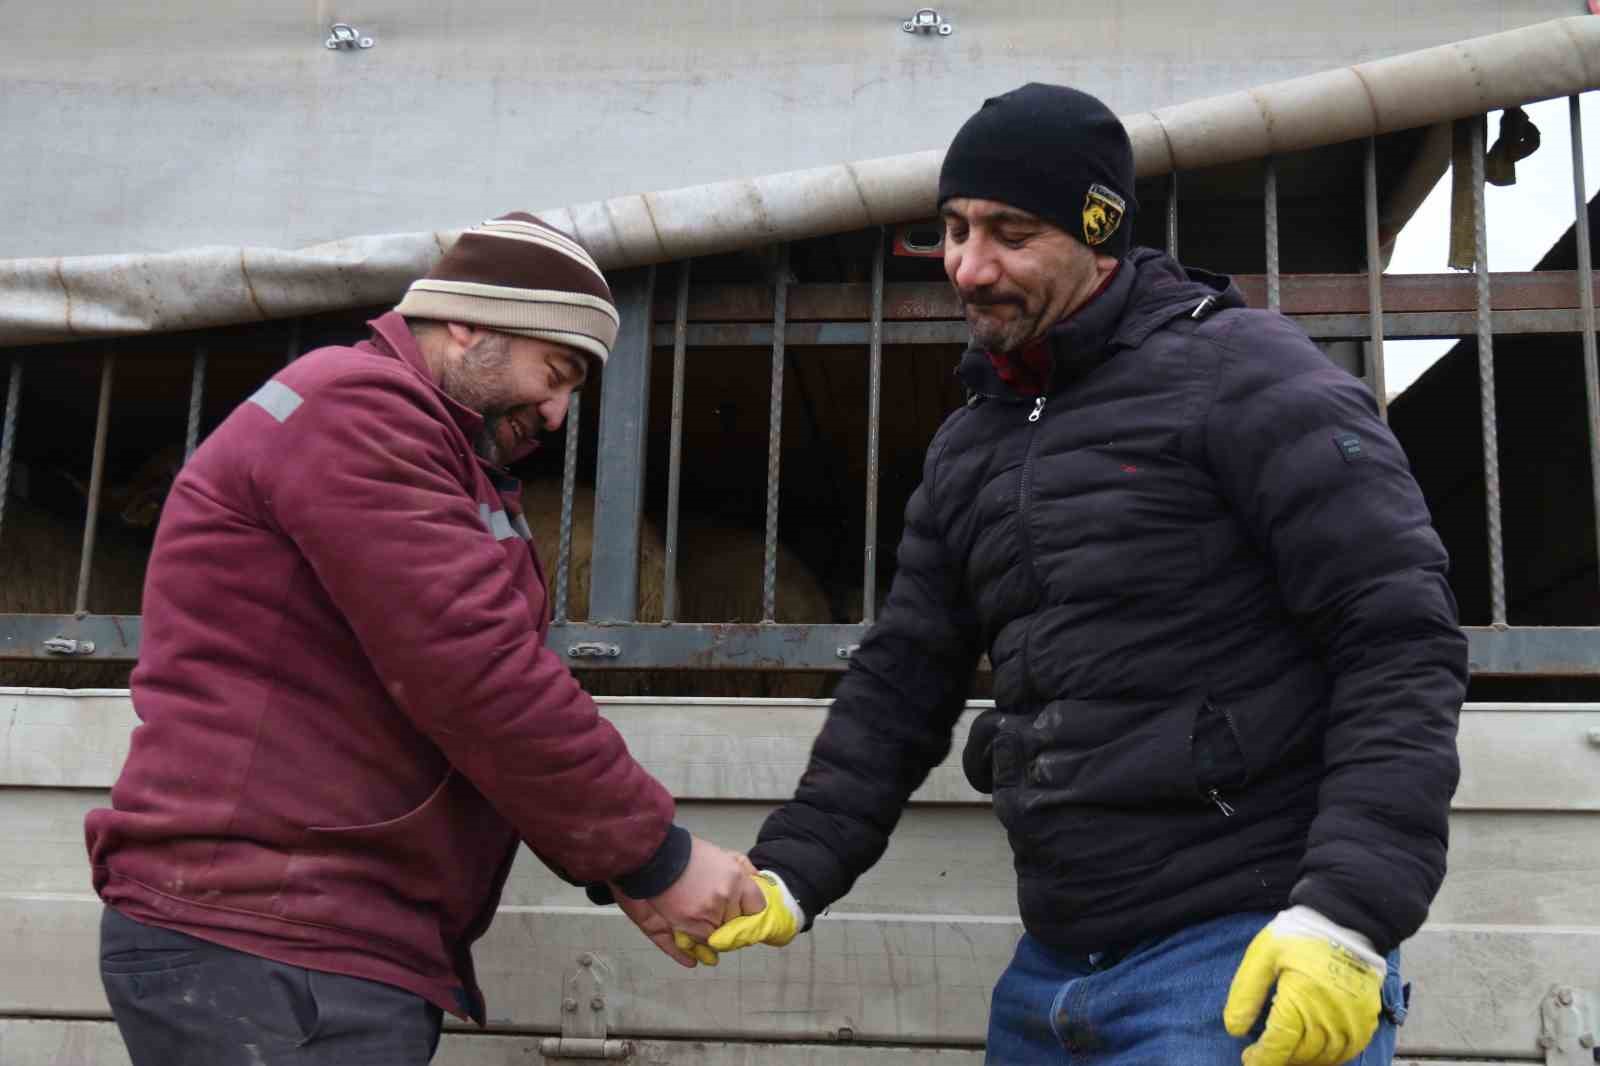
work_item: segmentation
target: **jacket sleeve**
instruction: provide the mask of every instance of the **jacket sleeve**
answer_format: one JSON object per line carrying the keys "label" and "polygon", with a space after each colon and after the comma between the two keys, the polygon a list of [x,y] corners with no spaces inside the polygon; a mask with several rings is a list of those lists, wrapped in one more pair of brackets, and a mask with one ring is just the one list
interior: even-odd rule
{"label": "jacket sleeve", "polygon": [[856,879],[881,857],[908,798],[949,752],[953,728],[964,706],[979,656],[979,627],[963,586],[962,569],[948,557],[935,518],[933,498],[939,445],[936,440],[924,469],[924,480],[908,504],[895,577],[882,613],[853,654],[793,798],[768,817],[749,856],[758,868],[771,869],[781,875],[810,919],[849,891]]}
{"label": "jacket sleeve", "polygon": [[618,733],[539,638],[535,611],[507,565],[505,549],[488,529],[461,481],[476,460],[460,450],[428,395],[408,375],[380,370],[348,371],[309,390],[300,407],[272,432],[270,448],[252,465],[252,479],[261,510],[296,546],[348,623],[379,678],[398,706],[542,856],[571,879],[585,882],[623,879],[648,896],[667,888],[687,862],[688,834],[672,826],[674,803],[666,790],[633,760]]}
{"label": "jacket sleeve", "polygon": [[1455,734],[1467,676],[1466,642],[1446,578],[1448,560],[1406,458],[1365,385],[1328,361],[1295,326],[1280,316],[1240,312],[1221,345],[1218,390],[1204,426],[1206,456],[1228,502],[1272,568],[1285,606],[1331,677],[1331,692],[1323,746],[1325,773],[1305,856],[1290,898],[1369,936],[1384,953],[1419,928],[1445,872],[1449,804],[1460,775]]}

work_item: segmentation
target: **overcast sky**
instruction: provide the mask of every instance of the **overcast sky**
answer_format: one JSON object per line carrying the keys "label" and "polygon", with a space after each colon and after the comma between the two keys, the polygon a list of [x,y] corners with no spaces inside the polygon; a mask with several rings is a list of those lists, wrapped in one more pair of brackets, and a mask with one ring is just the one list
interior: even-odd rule
{"label": "overcast sky", "polygon": [[[1530,105],[1524,109],[1540,131],[1540,149],[1516,165],[1517,183],[1511,186],[1486,186],[1488,261],[1491,271],[1528,271],[1571,226],[1575,218],[1568,100],[1564,98]],[[1452,183],[1448,171],[1398,237],[1388,273],[1447,273],[1449,214]],[[1391,398],[1406,388],[1455,343],[1447,340],[1386,341],[1385,348],[1386,384]],[[1585,202],[1600,189],[1600,93],[1590,93],[1582,99]],[[1489,115],[1488,145],[1498,137],[1500,114]],[[1600,237],[1591,233],[1592,245]]]}

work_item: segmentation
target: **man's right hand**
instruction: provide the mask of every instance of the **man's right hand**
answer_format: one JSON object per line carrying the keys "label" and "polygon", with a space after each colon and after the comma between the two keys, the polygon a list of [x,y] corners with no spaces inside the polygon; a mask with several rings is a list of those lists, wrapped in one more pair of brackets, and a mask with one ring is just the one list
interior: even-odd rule
{"label": "man's right hand", "polygon": [[672,886],[647,902],[675,929],[702,943],[722,924],[743,914],[759,912],[766,904],[762,893],[748,874],[748,859],[696,837],[692,841],[689,863]]}
{"label": "man's right hand", "polygon": [[769,871],[762,871],[753,876],[765,899],[765,909],[757,914],[746,914],[727,923],[714,933],[706,946],[718,953],[760,944],[782,947],[790,943],[805,924],[806,916],[780,876]]}
{"label": "man's right hand", "polygon": [[613,885],[613,895],[616,903],[648,939],[681,966],[692,968],[699,963],[715,966],[718,960],[717,954],[704,944],[697,943],[674,931],[669,922],[647,901],[628,897]]}

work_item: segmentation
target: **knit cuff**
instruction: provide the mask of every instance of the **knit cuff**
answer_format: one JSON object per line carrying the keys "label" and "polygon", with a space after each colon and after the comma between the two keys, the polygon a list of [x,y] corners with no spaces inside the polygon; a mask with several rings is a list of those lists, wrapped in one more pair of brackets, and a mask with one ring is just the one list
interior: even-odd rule
{"label": "knit cuff", "polygon": [[674,824],[669,829],[665,839],[650,859],[640,868],[626,875],[615,879],[615,884],[628,896],[638,899],[647,899],[658,895],[675,883],[688,865],[692,841],[691,834],[685,829]]}

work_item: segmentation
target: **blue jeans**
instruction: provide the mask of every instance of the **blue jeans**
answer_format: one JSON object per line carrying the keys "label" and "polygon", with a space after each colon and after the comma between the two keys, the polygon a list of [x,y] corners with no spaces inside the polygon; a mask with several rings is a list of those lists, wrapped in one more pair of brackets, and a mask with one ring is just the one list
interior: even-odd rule
{"label": "blue jeans", "polygon": [[[1223,1027],[1222,1016],[1229,985],[1250,941],[1274,915],[1270,913],[1242,913],[1200,923],[1166,937],[1144,943],[1118,958],[1099,952],[1080,957],[1060,952],[1025,934],[992,996],[986,1059],[988,1066],[1023,1066],[1048,1063],[1069,1066],[1238,1066],[1243,1049],[1260,1035],[1267,1013],[1266,1007],[1248,1039],[1233,1039]],[[1389,1066],[1394,1055],[1397,1025],[1404,1021],[1409,988],[1401,988],[1398,950],[1389,956],[1379,1028],[1367,1049],[1351,1062],[1366,1066]]]}

